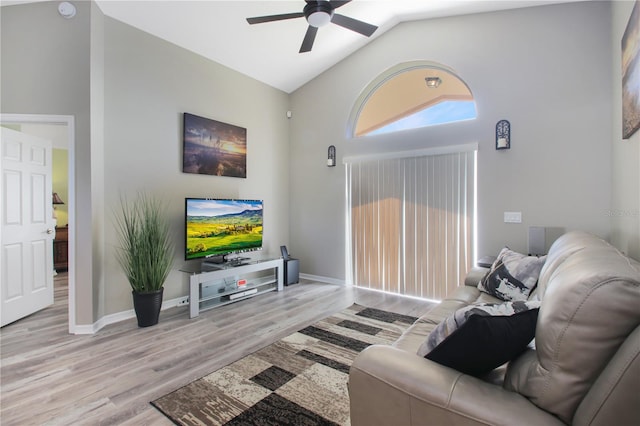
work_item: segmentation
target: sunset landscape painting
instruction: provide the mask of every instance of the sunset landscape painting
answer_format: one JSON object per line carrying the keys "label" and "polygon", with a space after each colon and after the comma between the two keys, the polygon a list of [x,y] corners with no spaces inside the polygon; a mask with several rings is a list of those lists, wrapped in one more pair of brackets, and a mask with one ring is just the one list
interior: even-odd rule
{"label": "sunset landscape painting", "polygon": [[183,143],[183,172],[188,173],[245,178],[247,174],[246,166],[247,144],[247,130],[244,128],[191,114],[184,112]]}
{"label": "sunset landscape painting", "polygon": [[622,109],[622,115],[623,139],[627,139],[637,131],[640,127],[640,1],[636,0],[628,23],[621,42],[622,52],[622,98],[623,102]]}

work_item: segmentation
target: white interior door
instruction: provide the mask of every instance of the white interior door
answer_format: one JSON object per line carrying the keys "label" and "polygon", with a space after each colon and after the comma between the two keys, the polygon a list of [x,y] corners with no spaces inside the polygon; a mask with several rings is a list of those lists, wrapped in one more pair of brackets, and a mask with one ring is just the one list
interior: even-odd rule
{"label": "white interior door", "polygon": [[1,327],[53,304],[53,244],[55,221],[52,217],[52,145],[49,141],[1,127],[1,146],[0,187],[1,255],[0,270],[1,282],[0,307]]}

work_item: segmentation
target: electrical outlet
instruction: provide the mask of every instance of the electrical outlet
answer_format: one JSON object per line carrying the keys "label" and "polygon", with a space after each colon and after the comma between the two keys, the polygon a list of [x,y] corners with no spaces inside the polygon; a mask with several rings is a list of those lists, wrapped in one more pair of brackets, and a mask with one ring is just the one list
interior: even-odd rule
{"label": "electrical outlet", "polygon": [[504,212],[504,223],[522,223],[522,213],[520,212]]}
{"label": "electrical outlet", "polygon": [[183,297],[178,301],[177,306],[181,306],[188,305],[189,303],[189,297]]}

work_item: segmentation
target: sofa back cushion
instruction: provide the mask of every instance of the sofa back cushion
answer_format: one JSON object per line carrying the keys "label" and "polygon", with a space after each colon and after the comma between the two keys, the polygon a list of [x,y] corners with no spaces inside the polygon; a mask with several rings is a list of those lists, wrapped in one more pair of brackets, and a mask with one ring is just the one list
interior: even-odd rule
{"label": "sofa back cushion", "polygon": [[606,247],[610,245],[603,240],[592,234],[584,231],[572,231],[564,234],[555,241],[550,248],[543,266],[542,266],[535,291],[537,299],[541,301],[549,281],[558,267],[569,257],[576,252],[588,247]]}
{"label": "sofa back cushion", "polygon": [[[556,415],[565,422],[570,423],[579,404],[614,354],[640,322],[640,264],[626,257],[603,241],[580,233],[575,235],[576,239],[566,238],[550,251],[547,262],[552,262],[551,266],[543,268],[541,279],[545,279],[540,294],[542,299],[536,330],[536,350],[511,362],[506,375],[504,386],[525,396],[541,408]],[[554,251],[568,249],[568,254]]]}

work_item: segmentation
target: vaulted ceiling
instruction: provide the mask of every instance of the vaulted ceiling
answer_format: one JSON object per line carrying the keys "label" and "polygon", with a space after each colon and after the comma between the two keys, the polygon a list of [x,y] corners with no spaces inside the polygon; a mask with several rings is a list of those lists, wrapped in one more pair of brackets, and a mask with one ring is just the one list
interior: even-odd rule
{"label": "vaulted ceiling", "polygon": [[[301,12],[306,4],[303,0],[224,1],[220,0],[194,1],[181,0],[165,1],[151,0],[141,1],[95,0],[105,15],[128,24],[201,55],[288,93],[292,92],[324,71],[392,28],[400,22],[565,2],[556,0],[354,0],[340,7],[337,13],[373,24],[379,27],[370,38],[333,24],[319,28],[312,52],[298,53],[308,25],[304,17],[249,26],[245,18],[268,15]],[[26,1],[3,1],[2,5],[22,3]]]}

